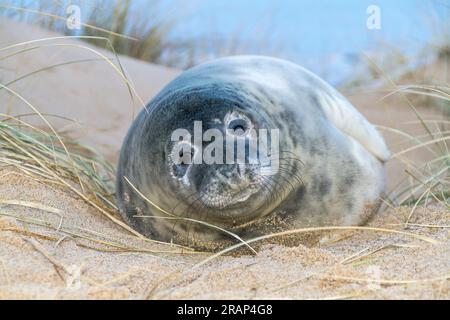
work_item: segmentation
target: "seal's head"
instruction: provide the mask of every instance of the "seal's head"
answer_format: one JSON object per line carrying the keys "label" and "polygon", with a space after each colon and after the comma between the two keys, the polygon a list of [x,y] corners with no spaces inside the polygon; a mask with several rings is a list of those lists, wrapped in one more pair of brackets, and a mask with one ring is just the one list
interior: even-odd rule
{"label": "seal's head", "polygon": [[[233,83],[213,83],[185,86],[176,82],[165,90],[140,114],[129,132],[123,147],[119,164],[118,185],[119,206],[122,213],[126,213],[126,219],[137,229],[148,236],[167,241],[174,240],[178,242],[209,241],[228,236],[218,229],[236,230],[268,214],[284,199],[286,186],[283,181],[298,164],[294,161],[279,156],[279,134],[265,107],[258,107],[263,102],[241,88],[236,88]],[[205,224],[217,226],[217,228],[205,226]]]}
{"label": "seal's head", "polygon": [[[276,174],[278,169],[278,159],[267,152],[258,152],[259,140],[258,127],[267,125],[260,116],[258,120],[243,110],[236,108],[228,110],[218,107],[205,114],[201,121],[196,120],[193,124],[193,135],[186,129],[176,129],[171,136],[166,138],[165,153],[169,155],[166,162],[167,170],[170,174],[169,185],[174,191],[185,194],[184,201],[197,210],[203,212],[205,219],[226,225],[246,223],[259,216],[265,211],[267,199],[270,195],[263,182],[271,180],[270,176]],[[269,130],[267,135],[268,141],[273,142],[270,138],[274,138]],[[187,199],[192,195],[192,199]]]}

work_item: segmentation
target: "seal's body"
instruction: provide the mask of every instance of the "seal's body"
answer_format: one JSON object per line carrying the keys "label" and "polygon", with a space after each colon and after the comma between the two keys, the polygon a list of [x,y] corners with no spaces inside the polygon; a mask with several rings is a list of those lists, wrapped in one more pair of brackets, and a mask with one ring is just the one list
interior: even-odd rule
{"label": "seal's body", "polygon": [[[380,134],[342,95],[312,73],[290,62],[266,57],[243,56],[226,58],[203,64],[186,71],[168,85],[139,115],[129,131],[122,148],[118,169],[117,194],[119,209],[126,221],[139,231],[151,238],[181,243],[202,244],[231,237],[224,229],[245,238],[269,231],[261,225],[267,220],[279,221],[283,228],[294,228],[330,225],[355,225],[363,223],[374,212],[385,185],[384,162],[389,158],[389,152]],[[214,129],[225,136],[236,135],[236,140],[248,136],[251,129],[279,129],[279,157],[253,164],[187,163],[175,163],[171,157],[178,143],[172,139],[173,132],[179,128],[194,129],[194,121],[201,121],[203,130]],[[193,144],[188,146],[194,159],[199,149]],[[262,169],[277,169],[267,176]]]}

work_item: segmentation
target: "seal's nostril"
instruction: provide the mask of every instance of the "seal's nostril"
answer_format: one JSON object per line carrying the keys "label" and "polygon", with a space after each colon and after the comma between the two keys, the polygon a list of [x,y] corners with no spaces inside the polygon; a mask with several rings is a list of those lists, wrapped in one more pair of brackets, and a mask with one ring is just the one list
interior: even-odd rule
{"label": "seal's nostril", "polygon": [[239,136],[242,135],[244,135],[247,130],[248,130],[248,126],[247,123],[245,119],[235,119],[229,122],[228,129],[231,129],[234,133],[235,134]]}

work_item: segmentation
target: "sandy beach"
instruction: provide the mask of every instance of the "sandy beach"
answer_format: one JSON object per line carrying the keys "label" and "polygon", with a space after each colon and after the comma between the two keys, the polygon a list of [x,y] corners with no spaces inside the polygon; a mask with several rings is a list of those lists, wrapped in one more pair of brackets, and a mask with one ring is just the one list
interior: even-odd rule
{"label": "sandy beach", "polygon": [[[253,299],[257,298],[306,299],[450,299],[450,211],[440,204],[414,207],[384,207],[367,227],[360,229],[345,229],[322,232],[318,243],[313,246],[288,246],[279,241],[269,241],[258,244],[258,256],[243,250],[239,254],[218,256],[204,263],[212,253],[193,252],[189,249],[137,237],[112,222],[78,196],[58,186],[36,181],[11,167],[0,167],[0,299],[29,298],[62,299]],[[0,52],[1,57],[22,50],[19,54],[0,60],[0,82],[12,89],[41,112],[59,132],[90,146],[112,163],[116,163],[122,141],[136,113],[169,82],[179,74],[178,70],[143,62],[119,55],[120,62],[136,92],[133,99],[123,78],[103,57],[108,57],[117,68],[116,56],[107,50],[91,46],[76,39],[63,39],[60,34],[0,18],[0,48],[11,47]],[[424,131],[407,101],[399,94],[383,99],[385,91],[358,91],[346,96],[370,121],[379,126],[394,154],[411,146],[404,137],[384,127],[393,128],[412,135],[422,135]],[[430,153],[422,148],[387,162],[389,191],[406,178],[404,169],[430,159]],[[17,116],[42,128],[42,120],[33,115],[34,111],[20,99],[1,89],[0,94],[0,113]],[[418,104],[417,109],[425,120],[436,120],[444,117],[438,110]],[[19,42],[45,39],[22,46],[12,47]],[[410,214],[409,226],[403,223]]]}

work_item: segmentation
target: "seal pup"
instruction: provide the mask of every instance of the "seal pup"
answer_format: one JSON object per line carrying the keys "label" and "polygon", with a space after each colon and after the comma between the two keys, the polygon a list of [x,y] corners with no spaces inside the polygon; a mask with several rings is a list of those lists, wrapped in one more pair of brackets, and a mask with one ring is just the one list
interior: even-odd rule
{"label": "seal pup", "polygon": [[[126,222],[143,234],[153,239],[203,247],[229,239],[234,235],[244,238],[252,237],[276,230],[316,226],[357,225],[364,223],[377,209],[379,198],[385,187],[385,163],[390,153],[381,135],[341,94],[313,73],[291,62],[262,56],[238,56],[220,59],[194,67],[184,72],[164,88],[140,113],[132,125],[124,141],[120,156],[117,177],[117,200],[119,209]],[[225,139],[230,137],[240,141],[244,138],[247,151],[243,163],[213,162],[197,161],[213,142],[232,153],[235,146],[227,147]],[[263,160],[258,153],[255,162],[249,164],[249,142],[255,139],[253,132],[261,129],[278,133],[278,154],[267,153]],[[190,139],[173,139],[174,132],[181,129]],[[201,124],[201,141],[189,135]],[[208,130],[223,134],[222,140],[207,134]],[[183,161],[173,161],[176,156]],[[269,133],[269,140],[276,135]]]}

